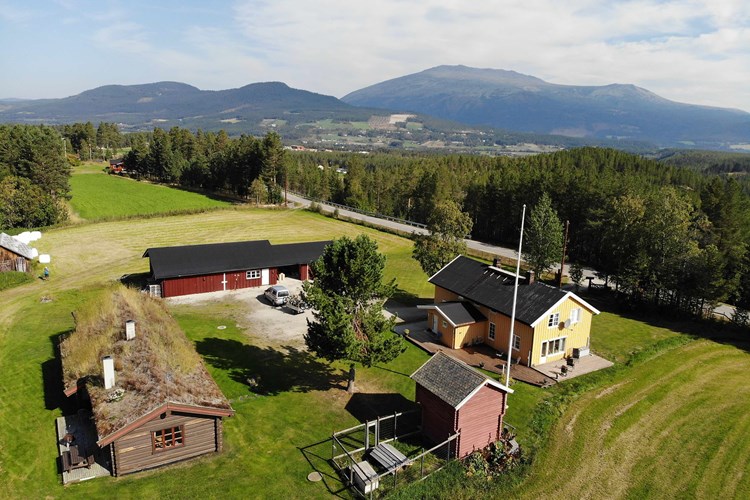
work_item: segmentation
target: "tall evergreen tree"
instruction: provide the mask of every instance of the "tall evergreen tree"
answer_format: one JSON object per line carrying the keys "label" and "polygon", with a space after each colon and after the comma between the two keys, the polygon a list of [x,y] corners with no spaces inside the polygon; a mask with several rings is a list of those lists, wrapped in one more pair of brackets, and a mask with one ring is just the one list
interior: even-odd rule
{"label": "tall evergreen tree", "polygon": [[435,273],[458,255],[466,252],[466,244],[463,239],[471,232],[472,222],[468,214],[462,212],[458,204],[450,200],[438,202],[428,219],[428,235],[415,235],[415,241],[413,255],[427,275],[431,275]]}
{"label": "tall evergreen tree", "polygon": [[523,246],[523,255],[524,259],[538,276],[550,270],[554,264],[561,259],[563,240],[563,227],[546,191],[531,211]]}
{"label": "tall evergreen tree", "polygon": [[[396,318],[386,318],[382,312],[383,305],[395,290],[395,280],[386,283],[382,280],[386,257],[378,252],[376,243],[364,234],[353,240],[345,236],[336,240],[326,247],[322,255],[311,267],[316,280],[303,284],[304,297],[314,308],[314,321],[308,321],[308,330],[304,337],[308,349],[317,355],[330,361],[347,360],[369,366],[390,361],[404,351],[403,340],[391,331]],[[353,391],[354,374],[352,365],[349,390]]]}

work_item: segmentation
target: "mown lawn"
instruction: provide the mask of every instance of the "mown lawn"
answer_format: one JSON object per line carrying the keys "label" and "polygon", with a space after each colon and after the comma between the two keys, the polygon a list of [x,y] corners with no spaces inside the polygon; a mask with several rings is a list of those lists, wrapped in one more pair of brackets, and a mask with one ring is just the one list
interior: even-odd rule
{"label": "mown lawn", "polygon": [[[53,341],[74,327],[71,312],[103,286],[125,274],[148,271],[148,260],[141,257],[146,247],[155,246],[262,239],[277,243],[319,240],[364,233],[374,238],[387,258],[387,276],[397,278],[401,296],[414,302],[432,295],[425,276],[411,256],[410,240],[303,211],[243,209],[239,208],[184,215],[92,223],[49,230],[38,243],[39,250],[52,256],[52,280],[37,280],[3,291],[0,299],[0,493],[9,498],[81,497],[170,498],[330,498],[343,487],[325,462],[330,455],[330,432],[355,423],[344,388],[343,363],[328,365],[300,351],[281,351],[253,345],[252,335],[234,325],[229,310],[174,307],[173,312],[238,413],[225,424],[225,453],[175,466],[118,479],[106,478],[62,488],[55,463],[54,418],[65,411]],[[681,324],[650,323],[606,312],[594,320],[593,349],[617,362],[615,369],[591,376],[560,414],[551,411],[553,426],[540,435],[538,415],[575,386],[563,384],[547,391],[516,383],[506,419],[518,428],[521,444],[535,439],[538,457],[523,476],[511,475],[498,482],[466,478],[456,465],[402,492],[401,498],[474,498],[506,496],[532,498],[683,498],[750,497],[750,481],[746,466],[750,461],[750,399],[746,382],[750,361],[747,348],[685,337]],[[411,345],[403,355],[388,365],[358,370],[357,385],[364,394],[395,394],[413,400],[414,386],[408,377],[428,356]],[[685,345],[659,350],[654,358],[627,366],[624,362],[656,342],[682,338]],[[113,195],[84,194],[76,183],[73,194],[91,202],[93,213],[103,213]],[[323,483],[309,483],[304,477],[315,468],[325,473]],[[264,390],[252,391],[246,379],[259,376]],[[113,178],[102,182],[135,183],[125,179]],[[92,174],[73,177],[111,178]],[[156,197],[147,208],[156,211]]]}
{"label": "mown lawn", "polygon": [[72,193],[70,204],[78,217],[88,220],[110,219],[134,216],[173,213],[191,211],[197,211],[229,206],[228,202],[210,198],[204,195],[170,188],[165,186],[150,184],[115,175],[88,173],[84,170],[80,174],[72,176],[70,181]]}

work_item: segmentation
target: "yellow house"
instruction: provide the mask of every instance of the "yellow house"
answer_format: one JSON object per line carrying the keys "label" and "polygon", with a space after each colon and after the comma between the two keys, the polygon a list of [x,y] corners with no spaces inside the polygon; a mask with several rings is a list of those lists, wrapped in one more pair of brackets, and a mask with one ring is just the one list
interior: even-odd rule
{"label": "yellow house", "polygon": [[428,280],[435,285],[435,304],[418,306],[428,311],[428,326],[444,345],[456,349],[480,343],[506,354],[510,345],[513,359],[529,367],[559,360],[565,357],[579,357],[589,354],[591,320],[598,310],[573,293],[534,281],[532,272],[519,280],[514,335],[511,344],[509,342],[515,273],[462,256],[458,256]]}

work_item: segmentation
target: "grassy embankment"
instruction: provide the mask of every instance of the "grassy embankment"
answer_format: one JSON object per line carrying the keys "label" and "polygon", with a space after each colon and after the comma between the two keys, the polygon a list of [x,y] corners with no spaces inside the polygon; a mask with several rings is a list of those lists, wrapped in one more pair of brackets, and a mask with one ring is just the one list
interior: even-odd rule
{"label": "grassy embankment", "polygon": [[[59,370],[52,343],[56,336],[73,328],[71,313],[105,284],[127,273],[147,271],[147,260],[139,258],[148,246],[269,238],[274,243],[323,239],[364,232],[375,238],[388,259],[387,275],[396,277],[405,295],[430,297],[426,277],[410,257],[410,241],[303,211],[215,210],[201,214],[104,222],[50,230],[39,243],[39,249],[53,255],[53,278],[4,291],[0,299],[0,400],[0,492],[11,498],[28,497],[232,497],[280,498],[295,497],[326,498],[343,487],[336,477],[325,475],[323,483],[308,483],[304,478],[314,467],[329,471],[330,432],[356,422],[348,411],[341,364],[327,365],[301,352],[276,350],[254,345],[252,327],[241,331],[232,320],[235,305],[222,302],[202,308],[176,307],[175,315],[238,413],[225,423],[225,454],[124,478],[98,480],[62,488],[55,467],[54,418],[61,414]],[[750,362],[747,350],[728,344],[686,338],[678,324],[657,326],[605,312],[594,320],[593,348],[619,361],[617,369],[572,380],[546,393],[518,383],[507,417],[531,443],[540,436],[538,459],[520,486],[465,478],[455,466],[403,493],[408,497],[473,498],[507,493],[512,496],[545,497],[747,497],[750,489],[746,465],[750,460],[750,423],[745,382]],[[360,390],[370,393],[399,393],[413,399],[413,383],[407,377],[427,356],[412,346],[390,365],[357,371]],[[259,369],[263,378],[276,382],[263,394],[253,394],[245,379]],[[644,349],[660,340],[670,345],[631,365],[623,364],[634,350]],[[536,406],[545,393],[551,402]],[[40,297],[51,297],[53,302],[41,303]],[[560,418],[555,412],[569,404]]]}

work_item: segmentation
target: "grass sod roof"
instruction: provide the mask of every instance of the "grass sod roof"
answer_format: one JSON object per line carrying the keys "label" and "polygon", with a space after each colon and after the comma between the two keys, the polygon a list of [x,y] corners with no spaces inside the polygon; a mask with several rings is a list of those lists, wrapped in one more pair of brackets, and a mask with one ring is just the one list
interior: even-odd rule
{"label": "grass sod roof", "polygon": [[[98,434],[101,439],[133,422],[147,413],[167,403],[173,403],[227,410],[231,410],[230,404],[207,371],[201,358],[162,302],[138,291],[121,286],[116,286],[106,291],[76,312],[76,330],[60,344],[65,389],[75,387],[80,379],[85,379],[91,401]],[[113,390],[104,390],[101,358],[107,355],[114,357],[116,376],[115,388],[124,389],[122,399],[112,400]],[[130,341],[124,339],[125,321],[136,320],[136,338]]]}

